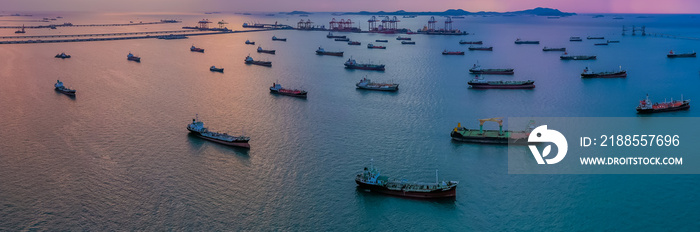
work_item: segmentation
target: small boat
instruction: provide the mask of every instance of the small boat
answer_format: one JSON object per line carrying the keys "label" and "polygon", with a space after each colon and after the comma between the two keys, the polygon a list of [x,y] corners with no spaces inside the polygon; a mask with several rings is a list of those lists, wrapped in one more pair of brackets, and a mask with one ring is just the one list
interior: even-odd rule
{"label": "small boat", "polygon": [[334,41],[350,41],[350,39],[348,38],[338,38],[334,39]]}
{"label": "small boat", "polygon": [[216,72],[220,72],[222,73],[224,72],[224,68],[218,68],[214,66],[211,66],[210,69],[210,71]]}
{"label": "small boat", "polygon": [[470,80],[468,83],[472,88],[479,89],[530,89],[535,87],[534,80],[516,81],[501,81],[503,80],[495,81],[487,81],[483,79],[476,75],[475,79]]}
{"label": "small boat", "polygon": [[193,44],[190,49],[192,52],[199,52],[204,53],[204,49],[195,47]]}
{"label": "small boat", "polygon": [[569,41],[574,42],[578,42],[582,41],[582,38],[578,37],[570,37]]}
{"label": "small boat", "polygon": [[563,48],[555,48],[545,47],[541,50],[546,51],[566,51],[566,48],[562,47]]}
{"label": "small boat", "polygon": [[332,32],[329,32],[327,36],[327,38],[346,38],[346,36],[337,36],[332,34]]}
{"label": "small boat", "polygon": [[208,130],[208,128],[204,127],[202,122],[198,120],[197,116],[187,127],[188,131],[193,134],[197,136],[206,140],[226,145],[233,146],[237,147],[250,148],[249,142],[250,138],[245,136],[233,136],[226,133],[212,132]]}
{"label": "small boat", "polygon": [[514,74],[514,69],[509,69],[511,68],[505,69],[482,69],[479,64],[474,64],[472,68],[470,69],[469,70],[470,73],[475,74],[493,74],[510,75]]}
{"label": "small boat", "polygon": [[454,198],[456,195],[456,188],[459,182],[457,181],[438,181],[437,170],[436,171],[436,182],[432,183],[412,182],[402,179],[391,179],[386,176],[381,176],[379,170],[370,165],[370,168],[365,167],[363,172],[358,174],[355,178],[355,181],[359,188],[384,194],[402,197],[429,199],[442,198]]}
{"label": "small boat", "polygon": [[560,56],[560,59],[563,60],[595,60],[596,58],[596,56],[584,55],[569,55],[566,53],[563,54],[565,55]]}
{"label": "small boat", "polygon": [[605,38],[601,36],[602,37],[588,36],[587,39],[589,40],[600,39],[601,40]]}
{"label": "small boat", "polygon": [[245,44],[250,45],[255,45],[255,42],[253,41],[247,40],[246,39]]}
{"label": "small boat", "polygon": [[287,39],[285,38],[278,38],[275,36],[273,36],[272,39],[274,41],[285,41],[286,43]]}
{"label": "small boat", "polygon": [[365,77],[356,84],[356,87],[359,89],[373,90],[384,91],[397,91],[398,89],[399,84],[391,83],[381,83],[371,82],[371,80]]}
{"label": "small boat", "polygon": [[[503,130],[503,122],[502,118],[489,118],[485,119],[479,119],[480,125],[479,129],[474,129],[462,127],[460,122],[453,130],[450,135],[453,140],[461,142],[487,144],[496,144],[527,145],[529,136],[532,131],[535,128],[534,121],[531,121],[526,130],[522,131]],[[484,122],[496,122],[500,125],[498,130],[487,130],[483,129]]]}
{"label": "small boat", "polygon": [[257,61],[253,60],[253,58],[249,56],[247,56],[244,61],[245,61],[246,64],[251,64],[263,66],[271,67],[271,62],[269,61]]}
{"label": "small boat", "polygon": [[129,52],[129,54],[127,56],[127,60],[138,62],[140,62],[141,58],[137,56],[136,56]]}
{"label": "small boat", "polygon": [[349,60],[344,63],[346,69],[352,69],[371,70],[384,71],[385,69],[385,65],[381,64],[365,64],[357,63],[354,59],[350,58]]}
{"label": "small boat", "polygon": [[688,53],[675,53],[671,50],[667,55],[668,58],[674,58],[691,57],[696,57],[696,52]]}
{"label": "small boat", "polygon": [[620,43],[620,41],[618,40],[607,40],[607,43]]}
{"label": "small boat", "polygon": [[489,51],[493,51],[493,47],[491,46],[487,47],[483,46],[476,47],[478,46],[471,46],[467,49],[472,50],[476,50]]}
{"label": "small boat", "polygon": [[266,50],[262,49],[259,45],[258,49],[257,47],[257,51],[258,53],[262,53],[275,54],[276,50]]}
{"label": "small boat", "polygon": [[401,44],[415,45],[415,42],[413,41],[402,41]]}
{"label": "small boat", "polygon": [[465,55],[465,52],[463,51],[449,51],[445,50],[441,53],[444,55]]}
{"label": "small boat", "polygon": [[361,45],[361,42],[355,41],[351,41],[346,44],[350,45]]}
{"label": "small boat", "polygon": [[598,73],[593,72],[587,67],[586,67],[581,75],[582,78],[612,78],[621,77],[623,78],[627,76],[626,70],[622,70],[621,68],[617,71],[598,72]]}
{"label": "small boat", "polygon": [[307,91],[300,90],[294,89],[286,89],[281,87],[281,84],[273,83],[273,84],[270,88],[271,93],[274,93],[282,95],[297,97],[306,98],[307,96]]}
{"label": "small boat", "polygon": [[372,49],[386,49],[386,47],[384,46],[377,46],[370,43],[367,46],[367,48]]}
{"label": "small boat", "polygon": [[532,41],[522,40],[519,38],[517,39],[516,39],[514,43],[517,44],[539,44],[539,41]]}
{"label": "small boat", "polygon": [[64,59],[67,58],[71,58],[71,56],[62,52],[62,53],[56,55],[55,58],[60,58]]}
{"label": "small boat", "polygon": [[375,40],[375,42],[384,42],[385,43],[389,41],[387,40]]}
{"label": "small boat", "polygon": [[345,52],[336,52],[326,51],[321,47],[320,47],[316,50],[316,54],[319,55],[326,55],[337,56],[342,57],[344,53]]}
{"label": "small boat", "polygon": [[682,94],[680,102],[679,100],[674,101],[672,98],[670,102],[665,101],[662,103],[653,103],[649,100],[648,93],[645,100],[640,101],[640,105],[638,105],[636,109],[638,114],[643,114],[654,113],[674,111],[683,110],[688,110],[690,107],[689,103],[690,99],[684,100]]}
{"label": "small boat", "polygon": [[461,40],[460,39],[459,44],[483,44],[483,41],[467,41]]}
{"label": "small boat", "polygon": [[22,30],[18,30],[14,32],[17,33],[19,34],[20,33],[26,33],[24,24],[21,29]]}
{"label": "small boat", "polygon": [[409,37],[403,37],[399,36],[395,39],[398,40],[411,40],[411,38]]}
{"label": "small boat", "polygon": [[598,46],[603,45],[608,45],[608,43],[606,42],[604,43],[595,43],[594,45]]}
{"label": "small boat", "polygon": [[55,82],[55,90],[67,95],[71,96],[75,96],[76,90],[70,89],[64,86],[62,82],[59,80],[58,79],[56,84]]}

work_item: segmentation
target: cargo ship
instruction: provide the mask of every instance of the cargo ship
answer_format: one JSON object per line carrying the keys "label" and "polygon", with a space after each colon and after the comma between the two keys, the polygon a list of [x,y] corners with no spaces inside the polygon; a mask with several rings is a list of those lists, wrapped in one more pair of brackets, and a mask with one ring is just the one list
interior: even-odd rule
{"label": "cargo ship", "polygon": [[385,91],[397,91],[399,86],[399,84],[391,83],[381,83],[371,82],[371,80],[364,77],[361,81],[356,84],[356,87],[360,89],[372,90]]}
{"label": "cargo ship", "polygon": [[415,45],[415,42],[411,41],[402,41],[401,44]]}
{"label": "cargo ship", "polygon": [[351,41],[346,44],[350,45],[361,45],[361,42],[355,41]]}
{"label": "cargo ship", "polygon": [[459,44],[483,44],[483,42],[481,41],[467,41],[461,40],[460,39]]}
{"label": "cargo ship", "polygon": [[563,48],[555,48],[545,47],[541,50],[546,51],[566,51],[566,48],[562,47]]}
{"label": "cargo ship", "polygon": [[219,72],[223,73],[224,72],[224,68],[218,68],[214,66],[211,66],[210,69],[210,71]]}
{"label": "cargo ship", "polygon": [[491,46],[487,47],[483,46],[477,47],[475,46],[471,46],[467,49],[471,50],[475,50],[488,51],[493,51],[493,47]]}
{"label": "cargo ship", "polygon": [[333,40],[335,41],[339,41],[346,42],[351,40],[348,38],[337,38]]}
{"label": "cargo ship", "polygon": [[190,49],[192,52],[199,52],[204,53],[204,49],[195,47],[193,44]]}
{"label": "cargo ship", "polygon": [[245,44],[250,45],[255,45],[255,42],[253,41],[247,40],[246,39]]}
{"label": "cargo ship", "polygon": [[389,41],[387,40],[375,40],[375,42],[384,42],[385,43]]}
{"label": "cargo ship", "polygon": [[346,38],[346,36],[337,36],[332,34],[332,32],[329,32],[327,36],[327,38]]}
{"label": "cargo ship", "polygon": [[336,52],[326,51],[321,47],[319,47],[317,51],[316,49],[316,54],[319,55],[324,55],[337,56],[342,57],[344,53],[345,52]]}
{"label": "cargo ship", "polygon": [[297,97],[306,98],[307,96],[307,91],[300,90],[294,89],[288,89],[282,88],[281,84],[273,83],[273,84],[270,88],[271,93],[274,93],[282,95]]}
{"label": "cargo ship", "polygon": [[265,28],[265,24],[261,24],[257,23],[250,24],[246,22],[247,23],[243,23],[242,27],[245,28]]}
{"label": "cargo ship", "polygon": [[468,82],[471,88],[480,89],[528,89],[535,88],[534,80],[517,81],[501,81],[503,80],[495,81],[487,81],[483,79],[478,76]]}
{"label": "cargo ship", "polygon": [[411,38],[409,37],[403,37],[399,36],[395,39],[398,40],[411,40]]}
{"label": "cargo ship", "polygon": [[472,68],[470,69],[469,70],[470,73],[475,74],[497,74],[510,75],[514,74],[514,69],[483,69],[479,66],[481,65],[474,64]]}
{"label": "cargo ship", "polygon": [[371,70],[384,71],[385,69],[385,65],[381,64],[364,64],[358,63],[353,59],[352,58],[350,59],[344,63],[346,69],[354,69]]}
{"label": "cargo ship", "polygon": [[594,73],[596,72],[591,72],[588,67],[586,67],[581,75],[582,78],[614,78],[619,77],[623,78],[627,76],[626,70],[622,70],[620,66],[620,70],[616,71],[610,71],[602,72]]}
{"label": "cargo ship", "polygon": [[541,42],[537,41],[530,41],[522,40],[519,38],[517,39],[516,39],[514,43],[517,44],[538,44]]}
{"label": "cargo ship", "polygon": [[607,43],[620,43],[620,41],[618,40],[607,40]]}
{"label": "cargo ship", "polygon": [[[480,125],[479,129],[469,129],[461,126],[461,122],[456,126],[450,134],[452,139],[456,141],[472,143],[499,144],[516,144],[523,145],[527,144],[530,133],[535,127],[534,121],[530,121],[528,128],[524,131],[504,131],[502,118],[490,118],[486,119],[479,119]],[[483,126],[485,122],[497,122],[499,125],[499,130],[484,130]]]}
{"label": "cargo ship", "polygon": [[444,55],[465,55],[465,52],[463,51],[449,51],[445,50],[441,53]]}
{"label": "cargo ship", "polygon": [[436,169],[436,183],[409,182],[402,179],[391,179],[387,176],[380,175],[380,171],[371,164],[369,168],[365,167],[362,173],[357,174],[355,181],[360,188],[380,193],[403,197],[430,199],[437,198],[454,198],[456,195],[456,188],[459,182],[457,181],[439,181],[437,171]]}
{"label": "cargo ship", "polygon": [[59,80],[56,81],[58,82],[54,84],[55,88],[55,90],[60,92],[66,95],[73,96],[75,96],[76,90],[70,89],[64,86],[62,82]]}
{"label": "cargo ship", "polygon": [[244,61],[245,61],[246,64],[251,64],[263,66],[271,67],[271,62],[269,61],[257,61],[253,60],[253,58],[249,56],[247,56]]}
{"label": "cargo ship", "polygon": [[386,47],[384,46],[380,46],[374,45],[370,43],[367,46],[368,49],[386,49]]}
{"label": "cargo ship", "polygon": [[127,60],[138,62],[140,62],[140,60],[141,58],[137,56],[136,56],[129,52],[129,54],[127,56]]}
{"label": "cargo ship", "polygon": [[233,146],[237,147],[250,148],[249,142],[250,138],[243,136],[233,136],[226,133],[212,132],[207,128],[203,126],[203,122],[199,121],[197,117],[191,121],[193,122],[186,127],[190,133],[195,135],[206,140],[226,145]]}
{"label": "cargo ship", "polygon": [[258,45],[257,52],[260,53],[275,54],[276,50],[267,50],[263,49],[259,46]]}
{"label": "cargo ship", "polygon": [[272,39],[274,41],[285,41],[286,43],[287,39],[285,38],[279,38],[275,36],[273,36]]}
{"label": "cargo ship", "polygon": [[570,37],[569,41],[574,42],[580,42],[583,40],[579,37]]}
{"label": "cargo ship", "polygon": [[669,58],[674,58],[691,57],[696,57],[696,52],[688,53],[675,53],[671,50],[667,56]]}
{"label": "cargo ship", "polygon": [[563,60],[595,60],[596,58],[596,56],[584,55],[569,55],[566,53],[563,54],[565,55],[560,56],[560,59]]}
{"label": "cargo ship", "polygon": [[62,53],[56,55],[55,58],[60,58],[64,59],[67,58],[71,58],[71,56],[66,54],[62,52]]}
{"label": "cargo ship", "polygon": [[604,39],[604,37],[600,37],[588,36],[587,39],[590,40],[600,39],[600,40]]}
{"label": "cargo ship", "polygon": [[691,99],[684,100],[682,94],[680,102],[679,100],[674,101],[672,98],[670,102],[665,101],[662,103],[653,103],[649,100],[648,93],[645,99],[640,101],[640,105],[636,109],[638,114],[644,114],[664,112],[683,110],[688,110],[690,107],[689,103]]}
{"label": "cargo ship", "polygon": [[606,42],[602,43],[595,43],[593,44],[597,46],[604,45],[610,45]]}

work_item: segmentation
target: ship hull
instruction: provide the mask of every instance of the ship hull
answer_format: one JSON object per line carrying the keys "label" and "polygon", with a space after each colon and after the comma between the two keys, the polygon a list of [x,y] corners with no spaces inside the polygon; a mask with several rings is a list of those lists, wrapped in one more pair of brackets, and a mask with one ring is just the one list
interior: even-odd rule
{"label": "ship hull", "polygon": [[297,94],[283,92],[277,91],[279,90],[270,89],[270,92],[276,94],[288,96],[303,98],[305,98],[307,97],[307,93],[303,93]]}
{"label": "ship hull", "polygon": [[203,136],[198,132],[191,130],[188,129],[191,133],[192,134],[200,138],[213,142],[229,146],[239,147],[246,148],[250,148],[248,141],[239,141],[241,142],[235,141],[231,142],[219,140]]}
{"label": "ship hull", "polygon": [[515,44],[539,44],[539,41],[522,41],[520,42],[515,42]]}
{"label": "ship hull", "polygon": [[129,62],[130,61],[140,62],[140,58],[128,58]]}
{"label": "ship hull", "polygon": [[474,42],[459,42],[459,44],[483,44],[483,42],[481,41],[478,41]]}
{"label": "ship hull", "polygon": [[[529,143],[526,136],[521,139],[510,138],[504,137],[482,136],[465,136],[457,132],[453,131],[450,135],[453,140],[461,142],[470,143],[493,144],[516,144],[521,145]],[[518,132],[506,131],[503,133],[521,133],[525,134],[527,132]]]}
{"label": "ship hull", "polygon": [[573,57],[565,57],[563,56],[559,58],[562,60],[595,60],[596,58],[596,56],[589,56]]}
{"label": "ship hull", "polygon": [[256,52],[261,53],[273,54],[274,55],[276,51],[274,50],[259,50]]}
{"label": "ship hull", "polygon": [[453,187],[446,190],[436,190],[428,192],[419,192],[407,191],[391,190],[386,187],[368,184],[356,180],[356,182],[360,188],[366,189],[372,191],[390,195],[403,197],[416,198],[426,199],[443,198],[452,198],[456,196],[456,186]]}
{"label": "ship hull", "polygon": [[317,51],[316,54],[319,55],[324,55],[335,56],[342,57],[344,53],[345,52],[321,52]]}
{"label": "ship hull", "polygon": [[218,72],[223,73],[224,71],[223,67],[222,69],[210,69],[210,71],[214,72]]}
{"label": "ship hull", "polygon": [[491,51],[494,49],[491,47],[487,48],[469,48],[469,50],[473,50],[474,52],[474,50],[479,51]]}
{"label": "ship hull", "polygon": [[[465,55],[465,53],[463,52],[444,52],[441,54],[446,55]],[[474,49],[469,49],[472,50]]]}
{"label": "ship hull", "polygon": [[204,49],[191,49],[192,52],[197,52],[204,53]]}
{"label": "ship hull", "polygon": [[345,68],[347,69],[351,69],[368,70],[381,71],[385,71],[385,68],[383,67],[372,67],[360,66],[350,65],[346,65]]}
{"label": "ship hull", "polygon": [[74,96],[76,95],[76,91],[65,90],[63,89],[55,88],[55,90],[63,94],[70,96]]}
{"label": "ship hull", "polygon": [[247,62],[246,60],[246,64],[249,64],[262,66],[271,67],[271,61],[270,63],[266,62],[257,62],[259,61]]}
{"label": "ship hull", "polygon": [[627,73],[625,72],[617,72],[619,73],[603,74],[581,74],[581,77],[584,78],[623,78],[627,76]]}
{"label": "ship hull", "polygon": [[251,45],[255,45],[255,42],[249,42],[251,43],[246,43],[244,44]]}
{"label": "ship hull", "polygon": [[379,88],[369,87],[357,86],[358,89],[369,90],[380,91],[384,91],[391,92],[396,91],[398,90],[398,86],[389,88]]}
{"label": "ship hull", "polygon": [[647,114],[656,113],[667,112],[685,110],[689,110],[690,107],[689,102],[686,102],[681,105],[676,107],[672,107],[661,109],[643,109],[637,108],[637,113],[640,114]]}
{"label": "ship hull", "polygon": [[530,89],[535,88],[535,85],[533,84],[512,85],[499,85],[479,84],[470,84],[471,88],[480,89]]}
{"label": "ship hull", "polygon": [[495,74],[506,75],[510,75],[514,74],[514,71],[512,70],[490,70],[486,69],[482,70],[477,70],[469,69],[470,73],[475,74]]}
{"label": "ship hull", "polygon": [[693,54],[667,54],[667,57],[670,58],[681,58],[696,57],[696,53],[691,53]]}

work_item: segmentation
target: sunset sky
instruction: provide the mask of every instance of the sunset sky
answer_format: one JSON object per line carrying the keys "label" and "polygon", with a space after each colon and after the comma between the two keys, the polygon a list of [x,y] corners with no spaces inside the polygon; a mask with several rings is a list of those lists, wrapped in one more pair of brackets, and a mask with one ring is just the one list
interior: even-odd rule
{"label": "sunset sky", "polygon": [[449,9],[463,9],[469,11],[496,11],[500,12],[521,10],[539,7],[546,7],[559,9],[566,12],[591,13],[700,13],[700,0],[694,0],[429,0],[337,0],[175,0],[1,0],[0,10],[7,11],[116,11],[127,12],[162,11],[173,12],[230,11],[272,12],[300,10],[305,11],[377,11],[381,10],[388,11],[404,10],[409,11],[443,11]]}

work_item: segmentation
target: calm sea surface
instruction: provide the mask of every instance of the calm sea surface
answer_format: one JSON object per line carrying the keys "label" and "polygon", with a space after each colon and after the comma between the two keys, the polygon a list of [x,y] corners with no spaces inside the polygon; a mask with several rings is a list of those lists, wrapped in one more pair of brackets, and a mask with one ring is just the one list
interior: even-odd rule
{"label": "calm sea surface", "polygon": [[[455,20],[453,27],[469,32],[467,36],[411,35],[416,45],[401,45],[394,35],[337,33],[363,43],[359,47],[325,38],[326,33],[293,30],[196,36],[183,40],[148,39],[98,42],[0,45],[0,84],[0,230],[172,230],[203,231],[230,230],[257,231],[281,230],[388,231],[464,230],[487,231],[579,230],[684,231],[700,228],[699,176],[691,175],[507,175],[507,147],[454,143],[448,134],[457,124],[477,128],[479,118],[545,116],[596,117],[637,117],[634,108],[647,93],[656,101],[680,97],[700,99],[700,59],[666,59],[665,53],[700,50],[700,41],[647,36],[621,36],[622,26],[646,25],[648,32],[700,38],[700,18],[689,15],[656,15],[648,19],[626,14],[619,20],[582,15],[558,19],[529,16],[503,17],[469,17]],[[239,31],[243,22],[279,23],[296,26],[299,16],[277,16],[222,14],[104,14],[43,12],[30,17],[0,17],[0,25],[45,25],[28,19],[63,16],[57,23],[70,22],[74,24],[146,22],[175,18],[184,21],[178,24],[87,28],[29,29],[26,35],[125,32],[177,30],[204,18],[229,22],[228,27]],[[388,176],[431,182],[437,168],[441,179],[460,180],[456,200],[428,201],[398,198],[357,190],[353,177],[372,160]],[[486,68],[515,68],[514,76],[487,76],[492,80],[535,80],[535,90],[474,90],[467,87],[468,68],[477,62]],[[250,135],[251,150],[226,147],[187,134],[186,126],[196,114],[213,130]],[[397,93],[359,91],[353,85],[364,77],[377,81],[400,83]],[[628,78],[583,80],[578,76],[586,66],[598,71],[617,70],[620,66],[628,71]],[[274,82],[309,91],[308,100],[272,95],[267,88]],[[386,64],[386,72],[345,70],[342,63],[351,57],[359,61]],[[559,61],[560,52],[541,52],[542,46],[566,47],[570,54],[598,55],[595,61]],[[329,14],[312,14],[310,18],[316,25],[327,25],[331,18],[350,18],[366,29],[368,16],[333,16]],[[458,40],[482,40],[495,51],[467,51],[468,45],[459,45]],[[426,25],[429,17],[401,19],[399,26],[416,30]],[[52,90],[57,78],[78,92],[73,99]],[[242,60],[247,55],[274,63],[271,68],[245,65]],[[603,36],[621,43],[595,47],[585,36]],[[278,50],[276,55],[255,53],[255,47],[243,43],[248,38],[265,48]],[[314,52],[320,45],[330,51],[345,51],[345,57],[317,56]],[[387,50],[366,49],[366,43],[388,38]],[[673,117],[699,117],[700,109],[661,115]],[[514,45],[514,39],[541,40],[541,45]],[[465,50],[466,56],[442,56],[442,50]],[[124,57],[130,51],[142,57],[142,63],[128,62]],[[207,50],[203,54],[188,51],[192,44]],[[0,29],[0,35],[13,37],[15,29]],[[52,57],[60,51],[74,57],[63,60]],[[226,68],[224,73],[209,72],[210,65]],[[289,38],[287,42],[270,41],[273,35]],[[584,42],[568,42],[570,36],[584,37]],[[514,130],[526,125],[511,125]]]}

